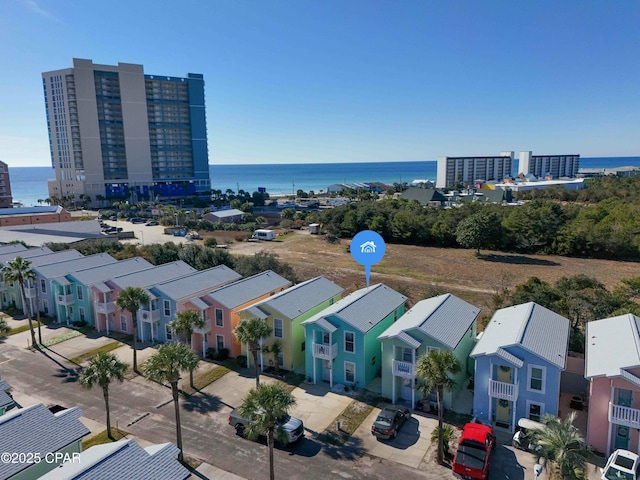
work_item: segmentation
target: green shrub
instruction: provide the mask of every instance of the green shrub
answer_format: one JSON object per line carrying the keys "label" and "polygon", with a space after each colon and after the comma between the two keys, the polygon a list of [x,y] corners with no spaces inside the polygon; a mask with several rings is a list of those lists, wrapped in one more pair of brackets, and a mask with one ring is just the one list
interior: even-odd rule
{"label": "green shrub", "polygon": [[247,366],[247,356],[245,355],[238,355],[235,359],[238,366],[244,368],[248,367]]}
{"label": "green shrub", "polygon": [[213,247],[217,246],[218,242],[217,241],[214,237],[209,237],[204,240],[204,245],[207,247]]}

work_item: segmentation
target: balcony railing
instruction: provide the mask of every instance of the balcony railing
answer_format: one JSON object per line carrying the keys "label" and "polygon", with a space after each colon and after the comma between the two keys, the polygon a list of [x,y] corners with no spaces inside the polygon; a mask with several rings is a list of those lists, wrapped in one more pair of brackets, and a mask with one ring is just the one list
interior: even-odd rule
{"label": "balcony railing", "polygon": [[518,397],[518,384],[507,383],[493,380],[489,379],[489,396],[510,401],[516,401]]}
{"label": "balcony railing", "polygon": [[97,313],[102,314],[106,314],[113,313],[115,310],[115,302],[111,301],[112,302],[96,302],[96,309]]}
{"label": "balcony railing", "polygon": [[205,321],[205,325],[201,328],[196,328],[194,329],[194,333],[201,334],[201,335],[206,334],[211,331],[211,326],[209,320]]}
{"label": "balcony railing", "polygon": [[75,299],[73,294],[58,294],[57,296],[57,300],[58,304],[65,305],[70,305],[74,303]]}
{"label": "balcony railing", "polygon": [[393,363],[393,375],[398,376],[403,378],[412,379],[416,377],[415,368],[415,364],[409,362],[394,360]]}
{"label": "balcony railing", "polygon": [[616,405],[609,402],[608,418],[610,423],[612,423],[632,428],[640,429],[640,409],[636,409],[620,405]]}
{"label": "balcony railing", "polygon": [[155,322],[159,321],[160,317],[160,311],[161,310],[158,309],[154,310],[140,310],[140,316],[139,318],[144,322]]}
{"label": "balcony railing", "polygon": [[336,358],[337,354],[337,344],[327,345],[329,344],[321,344],[313,343],[313,355],[315,358],[319,358],[327,360],[332,360]]}

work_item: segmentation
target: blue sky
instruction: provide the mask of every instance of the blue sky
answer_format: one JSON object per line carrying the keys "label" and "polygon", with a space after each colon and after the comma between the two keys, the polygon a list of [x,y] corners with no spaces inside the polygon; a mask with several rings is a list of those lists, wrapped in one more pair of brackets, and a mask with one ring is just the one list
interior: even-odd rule
{"label": "blue sky", "polygon": [[532,150],[537,154],[579,153],[583,156],[640,156],[640,4],[637,0],[485,1],[273,0],[183,1],[0,0],[0,158],[12,166],[50,165],[40,72],[72,67],[72,58],[88,58],[99,64],[142,63],[146,73],[179,76],[189,72],[205,74],[210,163],[300,163],[431,160],[443,155],[488,155],[507,150]]}

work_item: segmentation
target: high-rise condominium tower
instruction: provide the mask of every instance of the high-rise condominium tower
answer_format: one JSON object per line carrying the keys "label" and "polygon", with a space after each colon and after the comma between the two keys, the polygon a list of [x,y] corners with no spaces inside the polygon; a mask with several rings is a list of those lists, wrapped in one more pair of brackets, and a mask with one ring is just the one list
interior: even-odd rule
{"label": "high-rise condominium tower", "polygon": [[189,73],[185,78],[144,74],[142,65],[120,63],[116,66],[94,64],[91,60],[74,59],[72,68],[42,73],[51,156],[56,178],[49,181],[49,195],[60,198],[72,196],[81,201],[84,194],[90,196],[94,205],[101,199],[126,199],[134,202],[162,198],[176,198],[210,193],[203,75]]}

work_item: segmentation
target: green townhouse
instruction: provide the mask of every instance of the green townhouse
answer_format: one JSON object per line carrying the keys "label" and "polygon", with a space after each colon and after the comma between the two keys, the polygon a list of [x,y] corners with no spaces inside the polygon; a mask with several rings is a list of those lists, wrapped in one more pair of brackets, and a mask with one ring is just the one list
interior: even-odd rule
{"label": "green townhouse", "polygon": [[[302,322],[340,300],[344,289],[322,276],[318,276],[294,286],[267,299],[253,305],[238,312],[241,321],[253,318],[259,318],[265,321],[272,329],[272,334],[267,338],[263,340],[263,346],[273,352],[273,345],[277,344],[281,347],[275,350],[274,358],[265,359],[265,354],[261,352],[259,360],[262,371],[268,366],[277,364],[279,368],[305,374],[305,352],[306,348],[305,329]],[[246,351],[246,345],[241,352],[252,360]]]}
{"label": "green townhouse", "polygon": [[152,268],[153,264],[140,257],[136,257],[113,262],[64,274],[51,279],[51,290],[55,298],[53,305],[53,311],[59,322],[75,322],[83,320],[90,325],[95,325],[97,304],[93,296],[92,286],[103,282],[109,279],[122,275]]}

